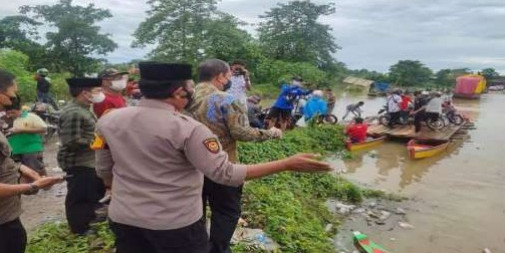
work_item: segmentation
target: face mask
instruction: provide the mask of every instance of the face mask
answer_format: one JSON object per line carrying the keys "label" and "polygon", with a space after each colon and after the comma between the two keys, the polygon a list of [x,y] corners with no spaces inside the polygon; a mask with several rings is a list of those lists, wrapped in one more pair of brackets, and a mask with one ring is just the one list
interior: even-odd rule
{"label": "face mask", "polygon": [[296,86],[301,86],[301,82],[297,81],[293,81],[293,83],[292,84]]}
{"label": "face mask", "polygon": [[231,80],[227,80],[229,81],[223,86],[223,91],[226,91],[231,88],[232,84]]}
{"label": "face mask", "polygon": [[101,93],[92,94],[90,101],[93,103],[100,103],[104,101],[105,99],[105,94],[103,92],[99,92]]}
{"label": "face mask", "polygon": [[122,79],[120,80],[112,80],[111,83],[111,89],[115,90],[116,91],[121,91],[125,89],[127,85],[127,81],[126,79]]}

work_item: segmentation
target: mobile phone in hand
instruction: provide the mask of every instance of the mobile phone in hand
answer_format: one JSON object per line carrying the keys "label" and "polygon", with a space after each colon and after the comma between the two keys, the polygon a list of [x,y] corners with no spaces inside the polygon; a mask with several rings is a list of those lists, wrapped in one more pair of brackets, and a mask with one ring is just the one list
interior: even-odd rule
{"label": "mobile phone in hand", "polygon": [[70,174],[70,176],[68,173],[66,176],[65,174],[62,178],[65,180],[69,178],[71,178],[75,175]]}

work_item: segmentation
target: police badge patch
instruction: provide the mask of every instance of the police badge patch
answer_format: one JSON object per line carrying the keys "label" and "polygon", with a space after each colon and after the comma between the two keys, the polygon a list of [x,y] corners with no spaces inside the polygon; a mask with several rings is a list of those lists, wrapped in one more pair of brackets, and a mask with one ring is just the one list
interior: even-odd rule
{"label": "police badge patch", "polygon": [[206,148],[212,153],[217,154],[220,150],[220,145],[217,139],[218,138],[209,138],[205,140],[204,139],[203,143]]}

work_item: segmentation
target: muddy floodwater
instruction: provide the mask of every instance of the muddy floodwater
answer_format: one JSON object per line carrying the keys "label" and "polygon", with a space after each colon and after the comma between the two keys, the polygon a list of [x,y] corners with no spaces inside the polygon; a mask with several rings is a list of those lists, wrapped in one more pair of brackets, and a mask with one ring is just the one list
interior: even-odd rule
{"label": "muddy floodwater", "polygon": [[[455,100],[455,105],[469,115],[475,121],[475,128],[468,130],[467,135],[459,136],[451,144],[446,152],[435,157],[414,161],[409,159],[404,142],[388,142],[372,149],[356,153],[351,161],[333,161],[337,169],[344,169],[344,177],[358,184],[399,194],[410,199],[401,204],[408,211],[404,220],[416,228],[408,229],[393,225],[371,225],[355,220],[350,220],[343,224],[340,235],[335,239],[351,245],[351,231],[356,230],[368,234],[373,240],[392,252],[401,253],[475,253],[487,248],[494,252],[505,252],[505,94],[486,94],[479,100]],[[365,116],[374,115],[385,102],[384,98],[369,98],[363,95],[342,94],[334,112],[340,118],[344,112],[345,104],[365,100]]]}

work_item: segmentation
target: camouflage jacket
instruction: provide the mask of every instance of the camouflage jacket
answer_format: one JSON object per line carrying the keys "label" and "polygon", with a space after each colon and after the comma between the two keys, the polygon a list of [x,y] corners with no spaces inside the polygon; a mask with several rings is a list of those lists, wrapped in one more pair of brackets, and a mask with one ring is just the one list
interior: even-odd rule
{"label": "camouflage jacket", "polygon": [[237,149],[237,141],[262,141],[275,138],[273,134],[269,131],[250,127],[248,119],[247,112],[242,104],[231,95],[218,89],[210,83],[200,83],[195,88],[195,92],[193,96],[193,102],[188,109],[191,116],[208,127],[212,132],[218,136],[224,150],[228,153],[230,162],[238,162]]}

